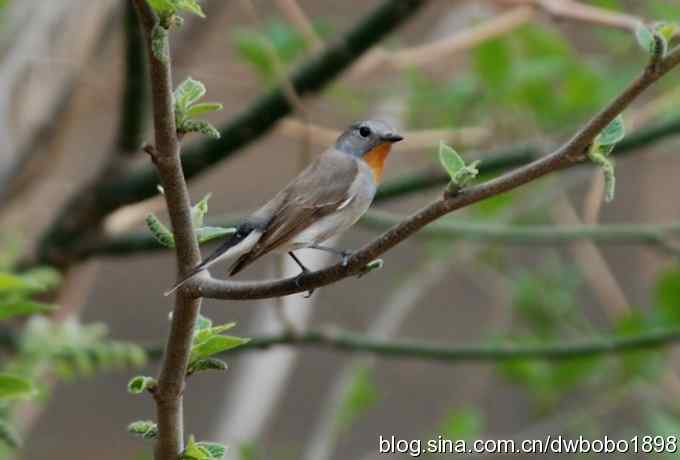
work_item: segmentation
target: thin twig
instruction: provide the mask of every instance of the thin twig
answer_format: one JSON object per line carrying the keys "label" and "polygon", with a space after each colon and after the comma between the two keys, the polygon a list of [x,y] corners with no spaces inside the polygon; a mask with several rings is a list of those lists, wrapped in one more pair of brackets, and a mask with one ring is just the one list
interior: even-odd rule
{"label": "thin twig", "polygon": [[[483,127],[465,127],[454,129],[431,129],[401,132],[405,140],[399,144],[399,151],[418,150],[435,146],[441,141],[461,147],[478,147],[491,137],[491,131]],[[340,135],[340,131],[306,121],[302,122],[292,118],[286,118],[277,125],[276,131],[288,137],[298,139],[308,136],[311,143],[321,146],[332,145]]]}
{"label": "thin twig", "polygon": [[[512,360],[531,360],[554,361],[656,349],[680,343],[680,329],[659,329],[625,337],[603,337],[572,342],[543,345],[521,345],[503,344],[481,345],[455,345],[416,340],[391,340],[358,334],[338,329],[333,330],[313,330],[294,336],[283,334],[256,337],[243,346],[227,351],[224,355],[232,355],[250,351],[256,351],[278,346],[324,348],[341,351],[374,353],[386,357],[422,359],[449,362],[454,364],[464,362],[490,362],[495,363]],[[147,350],[151,358],[158,358],[160,350],[158,347],[149,347]]]}
{"label": "thin twig", "polygon": [[451,212],[482,200],[511,190],[553,172],[566,168],[584,160],[586,150],[595,137],[619,114],[624,110],[647,88],[680,63],[680,48],[676,48],[656,66],[648,67],[603,110],[592,118],[574,137],[552,153],[515,170],[481,184],[468,188],[453,196],[445,196],[419,211],[408,219],[396,225],[379,237],[356,252],[349,260],[346,266],[340,264],[296,278],[257,282],[240,282],[224,281],[206,277],[189,281],[186,286],[191,289],[194,296],[222,299],[249,299],[288,295],[327,285],[360,273],[366,265],[435,220]]}
{"label": "thin twig", "polygon": [[373,50],[358,62],[351,71],[349,77],[356,80],[369,76],[377,71],[384,72],[388,70],[405,70],[416,67],[420,67],[437,62],[444,62],[455,54],[475,47],[487,40],[504,35],[529,22],[535,16],[532,8],[520,7],[492,18],[478,25],[443,38],[433,42],[422,45],[391,52],[381,48]]}
{"label": "thin twig", "polygon": [[568,20],[583,22],[606,27],[622,29],[628,31],[634,31],[641,19],[635,16],[589,5],[573,0],[492,0],[497,4],[516,7],[521,6],[531,7],[548,15],[555,19]]}

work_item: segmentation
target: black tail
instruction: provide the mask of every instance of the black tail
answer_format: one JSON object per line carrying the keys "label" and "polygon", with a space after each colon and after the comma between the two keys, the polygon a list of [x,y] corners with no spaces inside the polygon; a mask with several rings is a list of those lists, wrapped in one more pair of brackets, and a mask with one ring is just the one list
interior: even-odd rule
{"label": "black tail", "polygon": [[190,279],[197,274],[206,269],[207,261],[202,263],[186,275],[182,280],[178,282],[170,289],[163,294],[167,297],[172,294]]}
{"label": "black tail", "polygon": [[220,258],[225,253],[230,249],[243,241],[243,239],[253,231],[252,225],[248,222],[245,222],[238,226],[237,231],[226,240],[211,254],[205,259],[195,268],[188,273],[183,279],[178,282],[170,289],[164,293],[165,297],[173,293],[195,275],[206,269]]}

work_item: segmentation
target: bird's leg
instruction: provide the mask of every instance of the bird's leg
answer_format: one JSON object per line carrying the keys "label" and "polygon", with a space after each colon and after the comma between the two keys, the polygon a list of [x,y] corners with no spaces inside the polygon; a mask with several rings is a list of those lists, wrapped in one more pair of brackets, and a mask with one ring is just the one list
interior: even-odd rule
{"label": "bird's leg", "polygon": [[354,252],[350,250],[342,250],[331,247],[318,245],[314,244],[314,245],[307,246],[307,248],[320,250],[334,254],[338,256],[342,259],[342,267],[347,266],[349,258]]}
{"label": "bird's leg", "polygon": [[[301,272],[296,278],[296,285],[300,288],[299,279],[303,276],[310,271],[299,259],[293,252],[288,252],[289,256],[294,260],[301,270]],[[305,297],[308,298],[312,296],[315,290],[316,289],[310,289]]]}

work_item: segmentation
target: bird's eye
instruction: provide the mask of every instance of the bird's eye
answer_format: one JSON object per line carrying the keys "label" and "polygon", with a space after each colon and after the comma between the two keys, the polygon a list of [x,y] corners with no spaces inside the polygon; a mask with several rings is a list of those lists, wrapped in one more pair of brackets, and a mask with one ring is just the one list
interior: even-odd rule
{"label": "bird's eye", "polygon": [[365,138],[370,136],[371,134],[371,129],[365,126],[361,126],[363,127],[360,127],[359,132],[360,135]]}

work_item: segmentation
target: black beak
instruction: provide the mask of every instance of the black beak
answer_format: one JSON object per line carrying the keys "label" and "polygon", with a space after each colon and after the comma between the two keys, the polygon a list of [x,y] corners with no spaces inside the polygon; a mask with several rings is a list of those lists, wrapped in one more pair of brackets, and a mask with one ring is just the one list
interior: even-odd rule
{"label": "black beak", "polygon": [[395,133],[387,133],[382,136],[383,140],[387,142],[394,143],[398,142],[404,139],[403,137]]}

